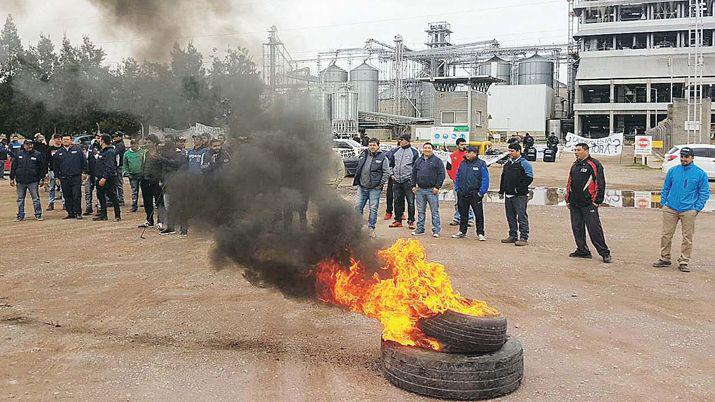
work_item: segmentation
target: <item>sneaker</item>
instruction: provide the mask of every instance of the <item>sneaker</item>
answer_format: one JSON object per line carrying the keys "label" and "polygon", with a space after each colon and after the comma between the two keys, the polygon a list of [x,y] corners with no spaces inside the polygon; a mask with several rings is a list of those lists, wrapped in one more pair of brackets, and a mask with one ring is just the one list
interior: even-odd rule
{"label": "sneaker", "polygon": [[590,259],[592,258],[592,254],[590,253],[584,253],[577,251],[575,251],[569,254],[570,259],[571,258],[579,258]]}
{"label": "sneaker", "polygon": [[687,264],[680,264],[678,269],[682,272],[691,272]]}
{"label": "sneaker", "polygon": [[528,245],[528,241],[525,239],[520,239],[514,242],[515,246],[522,247],[522,246],[526,246]]}
{"label": "sneaker", "polygon": [[468,227],[470,227],[470,228],[474,226],[474,223],[470,221],[469,223],[468,221]]}
{"label": "sneaker", "polygon": [[414,230],[416,227],[415,223],[413,222],[408,222],[408,228],[412,230]]}
{"label": "sneaker", "polygon": [[163,223],[159,223],[157,226],[157,228],[159,231],[163,231],[166,228],[164,224]]}
{"label": "sneaker", "polygon": [[147,228],[154,227],[154,223],[151,223],[147,221],[142,224],[138,225],[138,228]]}
{"label": "sneaker", "polygon": [[612,262],[612,258],[610,254],[608,254],[601,257],[603,258],[603,262],[609,264]]}
{"label": "sneaker", "polygon": [[507,238],[503,239],[502,238],[501,243],[507,244],[516,243],[517,239],[513,237],[509,237]]}
{"label": "sneaker", "polygon": [[375,239],[376,237],[376,233],[375,229],[370,229],[369,234],[369,238],[371,239]]}
{"label": "sneaker", "polygon": [[92,218],[92,221],[106,221],[109,219],[105,216],[97,216]]}
{"label": "sneaker", "polygon": [[656,268],[661,268],[670,266],[673,264],[669,261],[665,261],[661,259],[658,260],[658,261],[651,265]]}
{"label": "sneaker", "polygon": [[457,221],[454,221],[450,222],[449,226],[459,226],[460,223]]}
{"label": "sneaker", "polygon": [[384,218],[385,221],[388,221],[392,219],[393,214],[391,213],[386,213],[385,217]]}
{"label": "sneaker", "polygon": [[479,235],[478,236],[478,240],[481,241],[486,241],[486,239],[485,235],[481,234]]}
{"label": "sneaker", "polygon": [[38,221],[42,221],[44,220],[42,216],[36,216],[36,220]]}
{"label": "sneaker", "polygon": [[399,228],[403,227],[403,226],[402,222],[399,221],[395,221],[389,225],[389,228]]}
{"label": "sneaker", "polygon": [[115,217],[114,221],[115,223],[117,222],[121,222],[122,218],[121,220],[121,217]]}
{"label": "sneaker", "polygon": [[459,232],[458,233],[451,236],[452,238],[457,239],[465,238],[468,236],[465,233]]}
{"label": "sneaker", "polygon": [[414,236],[421,236],[425,235],[425,231],[419,232],[415,230],[411,233],[413,237]]}
{"label": "sneaker", "polygon": [[49,211],[54,211],[54,203],[49,203],[49,204],[46,210]]}
{"label": "sneaker", "polygon": [[24,221],[24,217],[16,217],[14,221],[15,222],[19,222]]}
{"label": "sneaker", "polygon": [[439,238],[440,236],[440,234],[438,233],[433,233],[432,237],[435,238]]}
{"label": "sneaker", "polygon": [[162,235],[171,235],[176,233],[175,229],[167,228],[160,231],[161,236]]}
{"label": "sneaker", "polygon": [[75,216],[75,219],[78,220],[82,220],[83,218],[81,214],[79,214]]}
{"label": "sneaker", "polygon": [[93,210],[89,209],[90,210],[86,210],[83,214],[85,216],[89,216],[93,214]]}

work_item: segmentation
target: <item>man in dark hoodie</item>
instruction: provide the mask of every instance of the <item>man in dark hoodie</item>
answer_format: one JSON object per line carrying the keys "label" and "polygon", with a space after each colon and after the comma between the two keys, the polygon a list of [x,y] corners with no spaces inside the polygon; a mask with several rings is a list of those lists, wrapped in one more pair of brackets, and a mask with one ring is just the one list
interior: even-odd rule
{"label": "man in dark hoodie", "polygon": [[96,185],[100,207],[98,216],[93,218],[94,221],[104,221],[108,220],[107,213],[107,199],[108,197],[114,209],[114,222],[121,222],[121,210],[116,189],[117,173],[118,170],[117,153],[112,144],[112,138],[107,134],[101,135],[100,144],[102,149],[97,157],[96,174],[98,179]]}
{"label": "man in dark hoodie", "polygon": [[[146,137],[145,146],[146,151],[143,155],[142,162],[142,171],[140,184],[144,206],[146,214],[146,222],[138,226],[141,228],[153,227],[155,223],[154,213],[155,205],[160,208],[164,208],[163,198],[163,194],[160,183],[163,173],[163,164],[157,148],[160,140],[154,135],[150,135]],[[162,224],[161,217],[159,217],[159,224]]]}
{"label": "man in dark hoodie", "polygon": [[428,142],[423,145],[422,152],[422,157],[418,158],[414,166],[412,175],[413,191],[416,196],[416,200],[418,216],[416,228],[412,233],[413,236],[420,236],[425,234],[426,209],[429,204],[431,215],[433,237],[438,238],[441,232],[441,221],[439,211],[439,192],[446,177],[444,162],[434,154],[434,145]]}
{"label": "man in dark hoodie", "polygon": [[476,224],[476,231],[479,241],[486,241],[485,235],[483,203],[484,195],[489,191],[489,178],[488,169],[486,163],[478,157],[478,150],[474,147],[468,147],[464,159],[460,164],[455,180],[455,189],[458,199],[458,208],[460,215],[460,231],[451,237],[456,238],[464,238],[467,236],[468,218],[470,208],[474,213]]}
{"label": "man in dark hoodie", "polygon": [[44,186],[44,178],[46,173],[43,155],[33,149],[33,140],[25,140],[23,146],[24,149],[18,152],[13,160],[10,173],[10,181],[11,187],[17,185],[17,195],[18,211],[16,221],[23,221],[25,217],[24,205],[27,192],[29,191],[33,202],[35,216],[38,221],[42,221],[42,209],[39,194],[39,185]]}
{"label": "man in dark hoodie", "polygon": [[572,229],[577,248],[569,257],[576,258],[592,258],[591,253],[586,242],[586,229],[593,244],[605,263],[611,263],[611,254],[606,244],[598,210],[604,200],[606,183],[604,169],[600,162],[590,156],[588,144],[580,143],[575,146],[576,161],[572,165],[569,175],[566,196],[566,201],[569,207]]}
{"label": "man in dark hoodie", "polygon": [[126,147],[123,138],[124,132],[118,131],[113,134],[112,140],[112,144],[114,148],[118,158],[117,162],[119,168],[117,174],[117,179],[115,182],[117,197],[121,206],[124,206],[124,190],[123,186],[124,182],[123,177],[123,156],[126,151]]}

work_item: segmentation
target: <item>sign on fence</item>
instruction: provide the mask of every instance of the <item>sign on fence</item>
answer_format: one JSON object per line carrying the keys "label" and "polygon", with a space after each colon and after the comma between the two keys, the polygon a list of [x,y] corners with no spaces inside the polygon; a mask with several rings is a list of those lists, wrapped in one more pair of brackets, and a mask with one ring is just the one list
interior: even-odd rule
{"label": "sign on fence", "polygon": [[568,151],[573,152],[577,143],[584,143],[588,144],[592,155],[617,156],[621,155],[623,151],[624,135],[623,133],[613,133],[607,137],[595,139],[582,137],[569,132],[566,136],[566,141],[564,149]]}
{"label": "sign on fence", "polygon": [[635,156],[648,156],[652,154],[653,144],[652,136],[635,136],[634,153]]}

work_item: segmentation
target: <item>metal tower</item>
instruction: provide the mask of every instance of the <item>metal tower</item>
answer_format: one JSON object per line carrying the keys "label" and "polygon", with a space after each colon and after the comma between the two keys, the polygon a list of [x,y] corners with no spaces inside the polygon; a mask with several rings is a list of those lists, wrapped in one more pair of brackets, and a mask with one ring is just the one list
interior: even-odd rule
{"label": "metal tower", "polygon": [[402,115],[402,107],[403,77],[404,55],[405,50],[403,38],[400,34],[394,37],[395,46],[394,73],[394,98],[393,115]]}
{"label": "metal tower", "polygon": [[577,60],[579,51],[577,42],[574,38],[574,20],[576,16],[573,8],[574,0],[568,0],[568,40],[567,63],[567,84],[568,88],[567,111],[567,117],[572,117],[575,98],[575,61]]}
{"label": "metal tower", "polygon": [[700,144],[702,141],[704,128],[702,123],[703,95],[703,31],[705,0],[689,0],[689,8],[690,24],[688,34],[689,38],[688,57],[688,78],[686,86],[686,95],[688,102],[688,116],[685,125],[688,142],[692,143],[697,140]]}

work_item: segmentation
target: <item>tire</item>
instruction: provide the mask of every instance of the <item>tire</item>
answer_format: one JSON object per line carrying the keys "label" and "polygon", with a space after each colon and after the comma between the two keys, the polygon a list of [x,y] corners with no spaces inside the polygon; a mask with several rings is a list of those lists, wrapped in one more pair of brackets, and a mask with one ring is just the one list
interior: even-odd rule
{"label": "tire", "polygon": [[481,354],[495,352],[502,348],[507,338],[507,321],[505,316],[491,317],[475,317],[451,311],[446,312],[431,318],[421,320],[418,325],[424,334],[439,341],[444,348],[440,352],[464,354]]}
{"label": "tire", "polygon": [[382,341],[382,358],[383,374],[390,383],[401,389],[425,396],[445,399],[464,400],[491,399],[511,393],[520,387],[523,376],[523,353],[522,346],[518,340],[510,338],[501,350],[491,354],[474,356],[447,354],[419,348],[403,346],[391,341]]}

